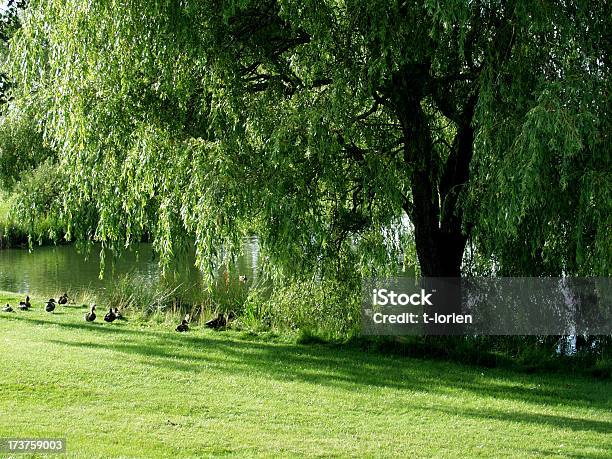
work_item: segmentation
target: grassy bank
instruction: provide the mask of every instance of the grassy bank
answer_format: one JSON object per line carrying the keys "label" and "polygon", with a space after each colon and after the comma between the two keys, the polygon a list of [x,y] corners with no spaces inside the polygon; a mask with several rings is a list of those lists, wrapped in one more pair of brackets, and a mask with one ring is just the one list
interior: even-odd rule
{"label": "grassy bank", "polygon": [[[29,312],[0,313],[2,343],[0,407],[0,437],[31,436],[66,436],[68,457],[93,457],[312,456],[446,456],[450,457],[509,456],[606,457],[612,447],[612,383],[560,376],[528,375],[361,352],[356,350],[314,345],[306,346],[232,332],[214,332],[197,328],[184,335],[174,332],[170,325],[139,322],[84,323],[82,307],[61,307],[53,315],[45,313],[39,300]],[[19,300],[12,294],[0,294],[0,304]]]}
{"label": "grassy bank", "polygon": [[[593,337],[589,346],[569,355],[558,351],[563,338],[558,336],[416,336],[389,337],[360,336],[360,295],[355,295],[347,286],[322,282],[313,283],[307,282],[292,284],[270,289],[242,284],[235,275],[225,282],[223,275],[213,283],[210,290],[199,290],[192,300],[184,298],[181,288],[150,284],[137,277],[127,276],[121,279],[108,299],[112,306],[127,310],[139,320],[159,322],[179,319],[187,313],[200,325],[221,312],[233,311],[238,316],[231,328],[259,333],[268,332],[280,334],[299,344],[320,344],[402,357],[442,360],[488,368],[499,368],[528,373],[557,373],[571,377],[577,375],[590,376],[602,379],[612,379],[612,337]],[[85,298],[92,296],[85,291]]]}

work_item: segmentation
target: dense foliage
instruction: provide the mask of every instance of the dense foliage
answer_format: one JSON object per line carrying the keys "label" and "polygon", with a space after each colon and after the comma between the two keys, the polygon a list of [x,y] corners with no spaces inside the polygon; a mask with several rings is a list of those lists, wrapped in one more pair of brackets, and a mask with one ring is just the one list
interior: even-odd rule
{"label": "dense foliage", "polygon": [[288,273],[306,273],[316,269],[342,276],[351,270],[394,269],[402,262],[419,265],[423,274],[454,276],[463,271],[511,274],[609,274],[612,269],[610,228],[612,212],[609,107],[609,57],[605,51],[610,12],[606,1],[486,1],[228,0],[222,1],[32,0],[24,15],[5,66],[16,83],[0,134],[4,176],[16,175],[4,165],[12,133],[21,125],[45,139],[36,155],[12,155],[36,161],[55,155],[64,179],[59,189],[68,238],[93,238],[111,246],[125,245],[151,233],[163,260],[195,242],[200,265],[211,269],[239,249],[241,235],[257,233],[271,265]]}
{"label": "dense foliage", "polygon": [[[7,49],[7,45],[9,40],[20,25],[19,16],[19,11],[23,9],[26,5],[26,0],[9,0],[0,5],[0,54],[4,55]],[[0,104],[4,104],[7,100],[7,95],[10,85],[10,79],[6,73],[0,71]]]}

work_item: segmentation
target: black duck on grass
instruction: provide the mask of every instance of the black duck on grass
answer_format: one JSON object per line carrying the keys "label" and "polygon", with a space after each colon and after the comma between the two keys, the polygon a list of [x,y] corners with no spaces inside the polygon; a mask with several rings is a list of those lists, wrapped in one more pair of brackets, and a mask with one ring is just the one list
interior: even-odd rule
{"label": "black duck on grass", "polygon": [[226,326],[227,322],[227,321],[224,314],[223,313],[219,313],[217,317],[206,322],[205,325],[209,328],[211,328],[217,330],[222,328]]}
{"label": "black duck on grass", "polygon": [[217,330],[227,327],[230,323],[236,319],[236,315],[234,311],[230,311],[230,312],[226,314],[220,312],[217,317],[206,322],[205,325],[210,328]]}
{"label": "black duck on grass", "polygon": [[91,322],[95,321],[96,317],[95,308],[96,310],[96,304],[92,304],[89,312],[85,314],[85,319],[87,322]]}
{"label": "black duck on grass", "polygon": [[178,332],[187,332],[189,329],[189,325],[188,327],[189,321],[189,315],[186,315],[184,319],[181,322],[176,328],[175,330]]}
{"label": "black duck on grass", "polygon": [[63,293],[65,294],[61,295],[58,301],[58,302],[60,305],[64,305],[68,303],[68,298],[67,293]]}
{"label": "black duck on grass", "polygon": [[50,299],[47,303],[45,307],[45,311],[50,313],[53,312],[56,306],[55,300],[54,299]]}
{"label": "black duck on grass", "polygon": [[122,314],[120,310],[116,307],[114,308],[113,309],[114,314],[115,312],[116,319],[122,320],[126,320],[124,316]]}
{"label": "black duck on grass", "polygon": [[109,312],[105,315],[104,320],[105,321],[109,323],[111,323],[118,318],[113,309],[114,308],[109,308]]}
{"label": "black duck on grass", "polygon": [[27,296],[26,297],[25,301],[20,301],[19,306],[18,306],[20,310],[27,310],[31,307],[30,298],[31,297]]}
{"label": "black duck on grass", "polygon": [[2,311],[5,312],[14,312],[13,308],[7,303],[3,308]]}

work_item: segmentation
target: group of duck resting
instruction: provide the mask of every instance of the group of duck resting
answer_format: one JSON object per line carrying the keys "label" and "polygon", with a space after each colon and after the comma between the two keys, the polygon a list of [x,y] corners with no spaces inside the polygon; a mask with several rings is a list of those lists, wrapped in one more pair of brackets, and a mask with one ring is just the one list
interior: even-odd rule
{"label": "group of duck resting", "polygon": [[[63,305],[68,304],[68,297],[66,293],[63,293],[59,298],[57,302],[54,298],[50,298],[47,302],[45,308],[46,312],[52,313],[55,309],[57,304]],[[24,310],[29,310],[32,306],[29,296],[26,296],[25,301],[20,301],[17,309]],[[2,309],[3,312],[15,312],[8,302]]]}
{"label": "group of duck resting", "polygon": [[[208,328],[217,329],[225,328],[228,324],[234,320],[236,316],[232,311],[227,314],[219,313],[218,316],[204,323]],[[54,298],[50,298],[46,303],[45,308],[45,312],[52,313],[56,309],[56,305],[67,305],[69,302],[68,295],[65,293],[59,297],[57,303]],[[104,317],[105,322],[111,323],[118,319],[125,319],[117,307],[110,307],[108,312]],[[189,330],[190,316],[188,313],[176,328],[176,332],[186,332]],[[97,317],[96,312],[96,304],[92,304],[89,310],[84,316],[85,321],[90,322],[95,321]],[[26,311],[33,307],[28,296],[26,296],[25,301],[19,301],[18,310]],[[2,309],[3,312],[15,312],[8,302]]]}
{"label": "group of duck resting", "polygon": [[[55,298],[50,298],[45,305],[45,311],[52,314],[55,310],[57,305],[67,305],[69,301],[67,293],[63,293],[56,302]],[[117,319],[121,319],[123,318],[118,308],[110,307],[108,313],[104,316],[104,320],[110,323]],[[88,322],[93,322],[96,318],[96,312],[95,314],[96,305],[92,304],[88,313],[85,314],[84,319]],[[20,301],[17,309],[25,311],[33,307],[32,306],[29,296],[26,296],[25,301]],[[7,303],[2,310],[4,312],[14,312],[13,308]]]}

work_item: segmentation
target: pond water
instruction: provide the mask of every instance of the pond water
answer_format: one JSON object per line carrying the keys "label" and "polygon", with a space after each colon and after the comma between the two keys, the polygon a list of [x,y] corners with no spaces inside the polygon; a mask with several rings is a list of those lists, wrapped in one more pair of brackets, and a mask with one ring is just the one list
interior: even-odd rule
{"label": "pond water", "polygon": [[[26,249],[12,249],[0,250],[0,290],[38,295],[58,295],[64,292],[93,291],[101,293],[110,291],[119,279],[127,275],[141,277],[153,284],[161,282],[180,284],[184,290],[198,289],[204,286],[202,277],[194,265],[194,259],[185,260],[177,264],[173,271],[162,278],[157,259],[150,244],[138,244],[131,250],[123,254],[112,263],[107,259],[107,266],[103,278],[100,280],[100,246],[94,246],[87,256],[72,245],[41,247],[36,247],[31,252]],[[258,240],[255,237],[243,240],[243,254],[238,258],[236,269],[238,274],[247,276],[250,282],[256,280],[259,251]]]}

